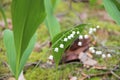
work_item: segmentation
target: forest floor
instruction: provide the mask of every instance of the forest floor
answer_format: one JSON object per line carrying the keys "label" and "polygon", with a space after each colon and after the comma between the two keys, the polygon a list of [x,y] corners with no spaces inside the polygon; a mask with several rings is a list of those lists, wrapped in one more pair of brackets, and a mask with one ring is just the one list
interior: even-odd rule
{"label": "forest floor", "polygon": [[[24,69],[24,73],[26,80],[75,80],[71,78],[77,78],[77,80],[119,80],[120,78],[120,33],[120,26],[116,25],[113,20],[109,17],[107,13],[106,13],[102,4],[94,4],[82,3],[78,2],[76,3],[72,3],[72,7],[69,6],[68,2],[61,2],[57,9],[55,13],[61,25],[61,27],[62,31],[63,31],[70,28],[74,25],[76,25],[82,23],[89,23],[95,25],[99,25],[101,30],[100,34],[95,35],[97,36],[99,40],[97,43],[97,47],[102,47],[101,50],[104,51],[104,54],[108,54],[109,51],[112,56],[109,58],[103,58],[98,55],[93,55],[94,60],[96,60],[97,61],[99,65],[103,66],[103,68],[99,67],[95,69],[96,68],[90,67],[88,68],[84,67],[82,63],[80,62],[73,62],[61,65],[60,64],[58,69],[56,69],[52,64],[52,66],[47,64],[48,58],[51,53],[50,53],[49,49],[49,45],[50,39],[48,31],[44,24],[41,25],[37,31],[37,33],[38,39],[34,50],[30,56],[28,61]],[[5,79],[11,77],[11,74],[7,66],[9,66],[7,64],[6,51],[3,44],[3,34],[2,36],[3,29],[4,28],[0,27],[0,80],[7,80]],[[9,13],[10,13],[8,9],[7,13],[10,19]],[[99,45],[103,42],[104,44],[104,46]],[[104,68],[105,66],[105,70]]]}

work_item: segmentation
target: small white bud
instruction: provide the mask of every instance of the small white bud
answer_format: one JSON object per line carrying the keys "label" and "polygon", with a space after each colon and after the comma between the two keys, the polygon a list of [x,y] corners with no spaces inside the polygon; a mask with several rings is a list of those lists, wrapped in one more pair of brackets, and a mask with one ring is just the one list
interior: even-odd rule
{"label": "small white bud", "polygon": [[83,35],[79,35],[79,39],[83,39]]}
{"label": "small white bud", "polygon": [[53,56],[51,54],[48,58],[49,60],[53,60]]}
{"label": "small white bud", "polygon": [[89,31],[93,31],[93,28],[90,28]]}
{"label": "small white bud", "polygon": [[104,54],[102,54],[102,58],[105,58],[107,56]]}
{"label": "small white bud", "polygon": [[96,28],[100,28],[99,24],[98,26],[97,24]]}
{"label": "small white bud", "polygon": [[64,38],[64,41],[67,42],[69,40],[66,38]]}
{"label": "small white bud", "polygon": [[82,42],[78,42],[78,46],[82,46]]}
{"label": "small white bud", "polygon": [[101,55],[102,53],[102,51],[96,51],[97,56],[98,55]]}
{"label": "small white bud", "polygon": [[89,34],[92,34],[93,32],[94,31],[89,31]]}
{"label": "small white bud", "polygon": [[57,47],[53,50],[56,52],[58,52],[59,49]]}
{"label": "small white bud", "polygon": [[61,43],[59,47],[61,48],[64,48],[64,45],[62,44]]}
{"label": "small white bud", "polygon": [[68,36],[68,39],[71,39],[71,36]]}
{"label": "small white bud", "polygon": [[89,50],[91,53],[95,53],[94,47],[90,47]]}
{"label": "small white bud", "polygon": [[96,28],[93,28],[93,31],[96,32]]}
{"label": "small white bud", "polygon": [[75,31],[72,31],[73,36],[75,33]]}
{"label": "small white bud", "polygon": [[84,38],[87,39],[90,37],[88,35],[84,35]]}
{"label": "small white bud", "polygon": [[111,54],[107,54],[107,57],[111,57]]}
{"label": "small white bud", "polygon": [[81,32],[77,31],[77,35],[78,34]]}
{"label": "small white bud", "polygon": [[74,34],[70,34],[71,38],[75,37],[74,36]]}
{"label": "small white bud", "polygon": [[91,53],[95,53],[95,52],[94,48],[92,51],[91,49]]}
{"label": "small white bud", "polygon": [[90,51],[95,49],[93,48],[95,47],[90,47],[89,49]]}

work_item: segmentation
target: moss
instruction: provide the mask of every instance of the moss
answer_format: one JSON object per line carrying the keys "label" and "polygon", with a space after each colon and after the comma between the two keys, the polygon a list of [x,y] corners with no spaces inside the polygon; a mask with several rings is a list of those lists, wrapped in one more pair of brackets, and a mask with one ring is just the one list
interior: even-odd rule
{"label": "moss", "polygon": [[49,35],[48,31],[45,25],[44,24],[40,25],[40,26],[37,30],[37,38],[39,42],[43,42],[47,40]]}
{"label": "moss", "polygon": [[8,67],[5,66],[3,62],[2,63],[0,59],[0,77],[4,74],[10,73],[9,72],[9,71]]}
{"label": "moss", "polygon": [[[59,80],[62,77],[62,79],[66,78],[66,75],[68,71],[66,68],[65,73],[63,73],[61,70],[58,70],[56,71],[55,69],[42,69],[42,68],[37,68],[35,69],[31,72],[31,70],[30,71],[28,69],[27,74],[25,75],[27,80],[56,80],[56,79]],[[63,75],[64,74],[64,75]]]}
{"label": "moss", "polygon": [[45,48],[43,48],[41,52],[32,52],[32,53],[29,58],[28,62],[35,62],[41,60],[42,62],[46,62],[49,55],[50,55],[49,50],[46,46]]}
{"label": "moss", "polygon": [[91,78],[86,80],[100,80],[102,79],[98,77],[95,77]]}

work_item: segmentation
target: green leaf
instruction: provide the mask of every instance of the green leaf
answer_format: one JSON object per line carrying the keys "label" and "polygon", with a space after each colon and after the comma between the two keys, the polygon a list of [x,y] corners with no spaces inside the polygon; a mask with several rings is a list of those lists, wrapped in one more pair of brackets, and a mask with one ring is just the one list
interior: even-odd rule
{"label": "green leaf", "polygon": [[0,11],[3,17],[4,21],[6,27],[8,27],[7,20],[5,13],[5,12],[2,6],[0,4]]}
{"label": "green leaf", "polygon": [[10,68],[13,74],[15,75],[16,73],[16,54],[14,41],[13,32],[9,30],[5,30],[4,33],[4,39],[3,37],[5,48],[6,48],[7,54],[6,53],[8,61],[8,62],[10,66]]}
{"label": "green leaf", "polygon": [[52,4],[50,0],[44,0],[45,2],[45,7],[47,15],[46,18],[45,23],[49,31],[51,38],[52,40],[54,36],[60,32],[60,25],[58,21],[54,15],[53,14],[54,11],[53,8]]}
{"label": "green leaf", "polygon": [[60,0],[51,0],[52,6],[55,11],[56,6],[59,4]]}
{"label": "green leaf", "polygon": [[34,0],[36,1],[32,0],[13,0],[12,3],[12,16],[13,28],[15,43],[15,45],[18,57],[17,58],[19,59],[21,57],[28,45],[30,40],[31,40],[31,38],[34,34],[40,23],[44,20],[45,16],[44,1],[45,0]]}
{"label": "green leaf", "polygon": [[19,75],[21,71],[22,71],[25,64],[28,59],[28,58],[32,51],[34,47],[34,45],[36,41],[37,36],[35,34],[30,41],[30,42],[22,57],[20,62],[20,66],[19,73]]}
{"label": "green leaf", "polygon": [[[86,25],[87,24],[82,24],[80,25],[79,25],[74,28],[68,30],[64,32],[62,32],[55,36],[52,41],[52,51],[56,65],[56,67],[59,63],[62,57],[62,55],[66,49],[67,48],[68,48],[70,44],[71,46],[71,44],[74,40],[78,38],[79,34],[77,34],[75,33],[74,37],[70,39],[68,39],[68,36],[72,34],[72,32],[74,32],[75,30],[75,32],[79,31],[81,34],[83,30]],[[64,46],[64,48],[60,48],[60,44],[63,44]],[[64,38],[67,38],[68,40],[66,43],[64,40]],[[58,47],[58,52],[54,51],[56,47],[57,49]]]}
{"label": "green leaf", "polygon": [[[115,19],[116,23],[120,25],[120,2],[119,4],[120,0],[115,1],[117,0],[103,0],[104,4],[104,6],[106,10],[113,19],[114,21]],[[119,1],[119,2],[118,3],[118,1]]]}
{"label": "green leaf", "polygon": [[[41,23],[42,23],[46,15],[45,12],[44,4],[44,0],[34,0],[36,1],[32,0],[12,0],[12,17],[13,31],[15,44],[16,54],[16,72],[15,76],[17,80],[19,76],[20,71],[19,73],[20,64],[21,66],[22,67],[24,63],[19,63],[21,62],[21,58],[22,58],[22,62],[24,61],[22,57],[25,56],[27,57],[29,54],[31,50],[28,50],[29,47],[30,48],[32,48],[32,44],[31,43],[31,47],[28,46],[30,41],[32,37],[35,33],[36,30],[40,24]],[[27,50],[28,51],[29,51],[28,53],[26,52],[26,48]]]}

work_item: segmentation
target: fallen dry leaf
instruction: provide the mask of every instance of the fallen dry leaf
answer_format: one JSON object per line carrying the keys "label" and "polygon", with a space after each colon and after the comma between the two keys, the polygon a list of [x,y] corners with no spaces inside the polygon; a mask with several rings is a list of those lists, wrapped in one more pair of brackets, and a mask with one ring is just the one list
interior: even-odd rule
{"label": "fallen dry leaf", "polygon": [[107,68],[106,66],[102,66],[96,65],[92,67],[95,69],[104,70],[108,69]]}
{"label": "fallen dry leaf", "polygon": [[77,80],[77,77],[76,76],[72,76],[71,78],[70,76],[70,80]]}
{"label": "fallen dry leaf", "polygon": [[96,61],[91,58],[85,53],[81,52],[79,55],[80,62],[81,60],[84,65],[84,67],[94,66],[97,65],[97,61]]}
{"label": "fallen dry leaf", "polygon": [[82,46],[78,46],[78,42],[81,40],[78,39],[76,39],[72,45],[71,44],[70,48],[67,49],[63,55],[61,62],[62,63],[70,62],[73,61],[77,61],[78,60],[79,62],[79,58],[78,57],[81,52],[84,52],[88,50],[89,48],[90,43],[91,41],[89,37],[88,39],[84,39],[80,41],[82,42]]}
{"label": "fallen dry leaf", "polygon": [[15,78],[11,77],[6,80],[15,80]]}

